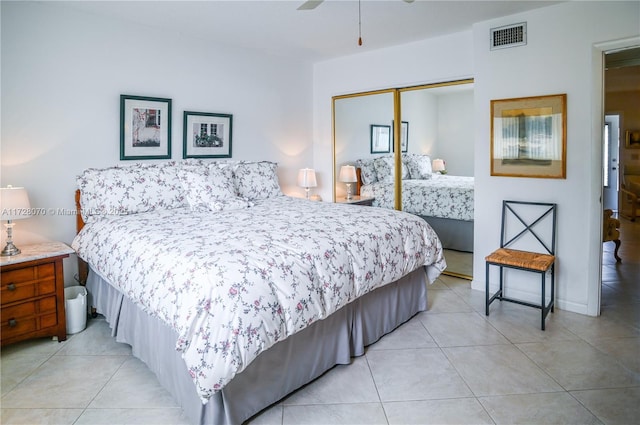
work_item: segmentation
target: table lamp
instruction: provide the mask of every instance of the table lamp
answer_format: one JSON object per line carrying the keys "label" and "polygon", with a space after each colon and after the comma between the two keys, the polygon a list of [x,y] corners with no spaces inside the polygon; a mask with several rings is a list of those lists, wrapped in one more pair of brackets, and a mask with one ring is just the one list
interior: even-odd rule
{"label": "table lamp", "polygon": [[432,171],[434,172],[438,172],[441,174],[446,174],[445,163],[446,162],[442,159],[434,159],[432,163]]}
{"label": "table lamp", "polygon": [[310,189],[312,187],[316,187],[317,185],[315,170],[309,168],[299,169],[298,178],[298,186],[305,188],[306,195],[306,199],[309,199]]}
{"label": "table lamp", "polygon": [[346,183],[347,191],[346,200],[352,200],[351,185],[352,183],[357,182],[357,179],[355,167],[351,165],[346,165],[341,167],[339,175],[339,181]]}
{"label": "table lamp", "polygon": [[7,229],[7,241],[6,245],[0,254],[2,256],[11,256],[19,254],[21,251],[14,244],[12,239],[13,221],[15,220],[27,218],[31,215],[29,198],[26,189],[22,187],[16,187],[8,186],[5,188],[0,188],[0,201],[1,215],[0,219],[8,221],[5,225]]}

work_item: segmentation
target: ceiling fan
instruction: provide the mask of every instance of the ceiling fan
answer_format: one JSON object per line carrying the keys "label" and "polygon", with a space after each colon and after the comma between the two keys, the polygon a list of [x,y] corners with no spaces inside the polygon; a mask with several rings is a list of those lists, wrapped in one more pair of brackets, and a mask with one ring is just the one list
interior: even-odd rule
{"label": "ceiling fan", "polygon": [[[297,10],[310,10],[314,9],[324,2],[324,0],[306,0],[302,5],[297,8]],[[413,0],[402,0],[407,3],[411,3],[415,1]]]}

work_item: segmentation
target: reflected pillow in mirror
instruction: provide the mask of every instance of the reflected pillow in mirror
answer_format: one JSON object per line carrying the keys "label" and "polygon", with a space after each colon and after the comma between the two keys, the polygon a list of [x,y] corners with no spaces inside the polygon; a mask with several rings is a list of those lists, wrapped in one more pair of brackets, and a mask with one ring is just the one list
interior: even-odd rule
{"label": "reflected pillow in mirror", "polygon": [[377,175],[374,164],[374,160],[357,160],[356,165],[361,171],[361,178],[363,184],[370,184],[374,183],[378,180]]}
{"label": "reflected pillow in mirror", "polygon": [[409,173],[412,179],[431,179],[432,173],[431,159],[429,155],[413,154],[406,154],[406,162]]}

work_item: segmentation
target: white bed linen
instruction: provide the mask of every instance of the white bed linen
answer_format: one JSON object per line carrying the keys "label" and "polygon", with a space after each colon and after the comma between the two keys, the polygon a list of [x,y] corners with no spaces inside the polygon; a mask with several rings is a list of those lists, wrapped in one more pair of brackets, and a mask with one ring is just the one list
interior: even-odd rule
{"label": "white bed linen", "polygon": [[[413,179],[402,180],[402,211],[423,216],[446,218],[460,220],[474,220],[474,177],[433,174],[433,178],[421,180]],[[395,184],[391,182],[382,182],[378,181],[372,184],[362,185],[360,192],[361,197],[374,197],[373,206],[394,209]]]}
{"label": "white bed linen", "polygon": [[180,335],[175,348],[181,352],[203,403],[246,367],[258,354],[284,338],[327,316],[353,300],[422,266],[426,268],[428,278],[431,283],[446,267],[440,242],[431,228],[422,220],[412,215],[391,210],[316,202],[280,196],[259,202],[251,208],[216,212],[193,212],[186,208],[160,210],[127,216],[104,216],[86,225],[71,245],[93,269],[147,312],[170,326]]}

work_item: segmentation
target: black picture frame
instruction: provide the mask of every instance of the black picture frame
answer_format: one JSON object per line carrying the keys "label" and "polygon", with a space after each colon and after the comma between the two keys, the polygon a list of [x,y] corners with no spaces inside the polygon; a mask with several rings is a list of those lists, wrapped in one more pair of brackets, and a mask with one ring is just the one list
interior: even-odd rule
{"label": "black picture frame", "polygon": [[183,158],[232,158],[232,144],[233,114],[184,111],[183,118]]}
{"label": "black picture frame", "polygon": [[120,160],[167,159],[171,159],[171,109],[172,99],[164,98],[128,95],[120,95]]}
{"label": "black picture frame", "polygon": [[381,153],[391,153],[391,142],[392,138],[391,133],[391,125],[384,125],[370,124],[370,153],[374,154]]}
{"label": "black picture frame", "polygon": [[[409,125],[408,121],[401,121],[401,153],[408,153],[408,129]],[[392,120],[392,141],[394,140],[395,134],[394,123]],[[392,142],[393,151],[395,151],[395,144],[396,143]]]}

